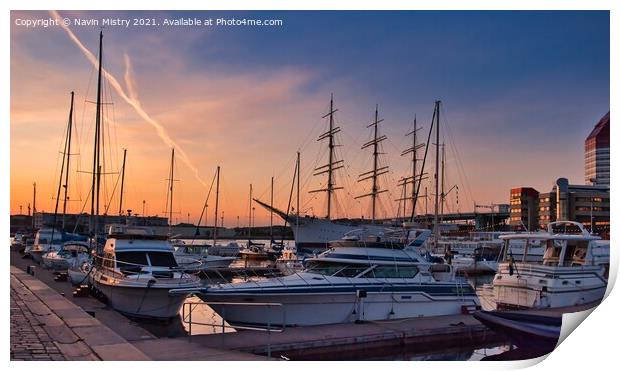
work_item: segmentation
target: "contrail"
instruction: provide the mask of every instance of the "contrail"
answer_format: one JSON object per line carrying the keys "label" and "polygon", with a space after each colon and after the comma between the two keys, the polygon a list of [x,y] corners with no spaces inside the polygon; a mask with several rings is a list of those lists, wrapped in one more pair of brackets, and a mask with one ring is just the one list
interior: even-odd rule
{"label": "contrail", "polygon": [[[164,127],[149,115],[142,107],[134,87],[133,81],[130,75],[131,64],[127,55],[125,55],[126,68],[125,77],[126,81],[132,81],[127,84],[129,91],[129,95],[127,95],[116,78],[104,68],[102,71],[104,76],[109,82],[123,100],[127,103],[147,122],[153,126],[159,136],[167,146],[175,147],[181,159],[193,172],[195,177],[205,188],[207,184],[200,176],[198,170],[192,163],[183,149],[175,143],[173,139],[169,136]],[[98,66],[98,60],[81,42],[68,26],[65,26],[58,12],[51,9],[50,14],[60,22],[58,22],[67,33],[70,38],[82,51],[87,58],[93,65],[96,69]]]}

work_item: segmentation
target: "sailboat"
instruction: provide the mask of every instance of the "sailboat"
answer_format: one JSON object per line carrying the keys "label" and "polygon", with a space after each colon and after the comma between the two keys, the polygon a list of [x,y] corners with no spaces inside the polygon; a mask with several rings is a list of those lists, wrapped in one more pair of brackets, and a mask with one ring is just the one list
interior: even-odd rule
{"label": "sailboat", "polygon": [[[69,170],[71,151],[71,143],[73,127],[74,92],[71,92],[71,100],[65,141],[61,169],[57,191],[53,222],[52,228],[43,228],[37,231],[34,244],[30,252],[32,259],[38,263],[42,263],[46,266],[51,267],[57,265],[49,263],[56,262],[59,258],[58,253],[62,248],[63,244],[70,241],[83,241],[87,238],[74,234],[65,232],[65,220],[67,200]],[[64,188],[64,197],[62,215],[62,226],[61,230],[57,230],[57,220],[60,197],[62,188]]]}
{"label": "sailboat", "polygon": [[[155,236],[149,228],[130,227],[125,225],[112,225],[109,230],[104,248],[96,244],[96,253],[90,273],[90,281],[94,290],[98,292],[117,311],[133,317],[143,317],[159,319],[166,319],[177,316],[187,295],[169,296],[169,290],[174,288],[181,289],[194,289],[201,286],[199,278],[180,269],[173,255],[174,249],[168,240],[168,236]],[[99,41],[99,55],[93,169],[91,200],[91,230],[94,235],[94,241],[98,240],[99,193],[101,173],[100,163],[102,130],[101,99],[103,36],[101,31]]]}

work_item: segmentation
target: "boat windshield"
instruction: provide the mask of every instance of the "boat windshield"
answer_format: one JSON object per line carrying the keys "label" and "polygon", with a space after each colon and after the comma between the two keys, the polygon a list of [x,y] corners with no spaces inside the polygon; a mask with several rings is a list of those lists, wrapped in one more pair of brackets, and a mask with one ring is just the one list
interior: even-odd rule
{"label": "boat windshield", "polygon": [[322,261],[318,261],[314,262],[311,262],[305,272],[318,274],[327,276],[350,277],[355,277],[367,270],[369,267],[369,265],[359,264],[351,264],[337,263]]}
{"label": "boat windshield", "polygon": [[370,278],[412,278],[416,276],[419,271],[417,267],[413,266],[401,266],[395,265],[393,266],[378,266],[374,267],[371,271],[367,272],[363,277]]}
{"label": "boat windshield", "polygon": [[176,267],[177,265],[176,261],[172,253],[168,252],[159,252],[149,251],[148,254],[151,266],[158,267]]}

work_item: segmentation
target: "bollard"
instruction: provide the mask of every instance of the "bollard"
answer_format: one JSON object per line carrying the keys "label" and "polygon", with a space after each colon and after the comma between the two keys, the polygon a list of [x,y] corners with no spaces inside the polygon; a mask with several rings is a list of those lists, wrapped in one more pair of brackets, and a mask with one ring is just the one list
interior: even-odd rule
{"label": "bollard", "polygon": [[28,267],[27,265],[27,269],[26,272],[31,275],[34,276],[34,274],[35,266],[33,265],[29,265]]}

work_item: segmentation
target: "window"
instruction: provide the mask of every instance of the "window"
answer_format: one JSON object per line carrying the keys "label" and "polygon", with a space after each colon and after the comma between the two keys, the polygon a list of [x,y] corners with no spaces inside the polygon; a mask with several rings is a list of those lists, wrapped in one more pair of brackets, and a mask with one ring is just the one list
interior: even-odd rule
{"label": "window", "polygon": [[148,252],[149,259],[152,266],[161,267],[176,267],[177,264],[172,253],[170,252]]}
{"label": "window", "polygon": [[346,267],[339,271],[334,274],[333,275],[333,276],[344,277],[355,277],[357,276],[369,268],[368,267],[367,265],[352,265]]}
{"label": "window", "polygon": [[140,271],[142,266],[148,266],[148,263],[145,252],[133,251],[126,252],[116,252],[116,262],[117,268],[123,271]]}
{"label": "window", "polygon": [[417,274],[418,270],[415,266],[377,266],[371,271],[365,274],[364,277],[369,278],[413,278]]}
{"label": "window", "polygon": [[342,264],[326,262],[322,262],[312,262],[309,266],[306,271],[312,273],[330,276],[346,267],[346,265]]}

